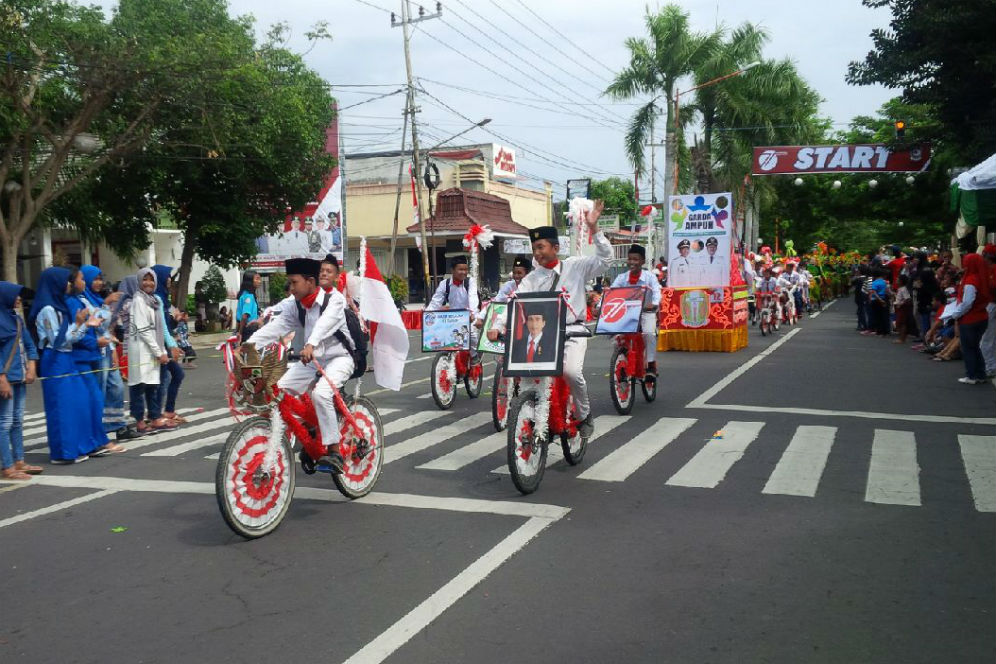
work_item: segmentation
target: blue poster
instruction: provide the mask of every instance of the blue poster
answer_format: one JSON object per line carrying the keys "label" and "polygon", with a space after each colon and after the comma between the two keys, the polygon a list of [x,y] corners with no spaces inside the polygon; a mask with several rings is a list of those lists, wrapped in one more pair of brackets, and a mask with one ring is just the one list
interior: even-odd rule
{"label": "blue poster", "polygon": [[424,311],[422,323],[422,352],[444,352],[464,350],[470,350],[470,310],[440,310],[438,311]]}

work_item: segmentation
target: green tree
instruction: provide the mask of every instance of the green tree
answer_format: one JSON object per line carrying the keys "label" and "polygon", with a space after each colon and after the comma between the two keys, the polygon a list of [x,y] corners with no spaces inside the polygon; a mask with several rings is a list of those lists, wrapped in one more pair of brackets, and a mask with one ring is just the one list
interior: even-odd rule
{"label": "green tree", "polygon": [[651,13],[648,7],[645,19],[648,36],[644,38],[629,38],[624,42],[630,54],[630,62],[615,78],[606,90],[606,94],[617,101],[650,96],[650,100],[637,109],[629,124],[625,137],[625,147],[628,158],[639,174],[644,173],[645,165],[644,155],[645,147],[662,115],[661,102],[664,106],[663,112],[666,130],[665,147],[668,156],[665,171],[665,181],[670,189],[673,164],[672,155],[676,154],[678,139],[674,129],[675,105],[678,81],[711,58],[720,45],[719,32],[701,33],[690,31],[689,14],[676,5],[668,5],[656,13]]}
{"label": "green tree", "polygon": [[590,194],[591,199],[602,199],[605,203],[604,214],[617,214],[620,218],[620,225],[628,229],[636,219],[638,214],[638,207],[635,197],[635,188],[632,182],[616,177],[611,177],[605,180],[592,180]]}
{"label": "green tree", "polygon": [[[880,84],[903,90],[903,101],[910,104],[926,104],[936,108],[940,129],[938,135],[953,149],[961,153],[960,163],[973,163],[990,155],[996,140],[996,51],[993,47],[993,36],[996,32],[996,4],[991,0],[961,0],[957,2],[938,2],[934,0],[861,0],[869,8],[889,7],[893,17],[888,30],[876,29],[871,34],[875,46],[863,59],[850,64],[845,80],[852,85]],[[911,130],[918,128],[911,122]]]}

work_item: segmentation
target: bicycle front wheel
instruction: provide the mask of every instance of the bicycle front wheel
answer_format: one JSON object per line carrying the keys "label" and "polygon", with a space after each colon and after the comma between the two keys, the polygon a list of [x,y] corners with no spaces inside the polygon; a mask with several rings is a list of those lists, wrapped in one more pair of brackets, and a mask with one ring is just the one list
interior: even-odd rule
{"label": "bicycle front wheel", "polygon": [[431,391],[433,399],[439,409],[445,410],[451,407],[455,399],[457,382],[455,364],[449,353],[439,353],[433,361],[431,369]]}
{"label": "bicycle front wheel", "polygon": [[610,393],[613,404],[618,413],[624,415],[629,414],[632,410],[635,399],[633,384],[628,372],[628,354],[625,348],[617,347],[614,351],[610,365]]}
{"label": "bicycle front wheel", "polygon": [[509,408],[507,440],[507,461],[511,477],[516,488],[523,494],[529,494],[537,490],[544,474],[548,448],[547,442],[538,440],[535,422],[538,394],[536,390],[531,389],[525,391],[511,401]]}
{"label": "bicycle front wheel", "polygon": [[503,361],[499,359],[493,381],[492,398],[492,412],[493,424],[497,432],[505,430],[507,423],[509,400],[508,380],[505,378],[504,373]]}
{"label": "bicycle front wheel", "polygon": [[346,398],[347,406],[359,430],[352,429],[345,421],[340,423],[341,442],[340,447],[343,451],[344,462],[343,473],[332,473],[333,481],[339,491],[348,498],[355,499],[368,494],[377,482],[383,466],[384,437],[383,426],[379,413],[371,400],[362,396],[358,399]]}
{"label": "bicycle front wheel", "polygon": [[268,534],[277,528],[288,511],[295,490],[295,469],[291,450],[286,437],[277,444],[277,448],[268,456],[271,422],[265,417],[254,417],[239,424],[229,436],[219,456],[215,480],[217,501],[224,520],[235,533],[247,539],[259,538]]}

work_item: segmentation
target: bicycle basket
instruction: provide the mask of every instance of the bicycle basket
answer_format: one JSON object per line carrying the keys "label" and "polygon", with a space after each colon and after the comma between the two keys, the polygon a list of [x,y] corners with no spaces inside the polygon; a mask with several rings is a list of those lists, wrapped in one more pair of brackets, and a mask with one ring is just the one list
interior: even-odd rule
{"label": "bicycle basket", "polygon": [[235,379],[234,400],[239,407],[255,412],[265,412],[269,407],[277,383],[287,369],[287,358],[281,347],[266,348],[261,356],[254,348],[250,347],[244,358],[237,353],[233,353],[233,374]]}

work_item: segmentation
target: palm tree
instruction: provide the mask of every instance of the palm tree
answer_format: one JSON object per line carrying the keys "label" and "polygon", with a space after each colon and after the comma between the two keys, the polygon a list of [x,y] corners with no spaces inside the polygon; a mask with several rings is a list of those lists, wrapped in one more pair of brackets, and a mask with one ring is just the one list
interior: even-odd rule
{"label": "palm tree", "polygon": [[630,64],[619,72],[606,90],[606,94],[616,100],[625,100],[648,95],[652,98],[638,109],[630,121],[625,138],[625,148],[629,159],[639,175],[645,172],[644,150],[647,139],[652,137],[653,128],[661,114],[660,102],[664,102],[664,112],[667,131],[665,141],[667,156],[664,182],[671,183],[672,155],[676,154],[677,140],[674,124],[676,85],[680,78],[690,74],[709,60],[720,45],[720,33],[693,33],[689,27],[689,15],[676,5],[668,5],[655,15],[648,10],[645,19],[648,38],[628,38],[625,43],[631,54]]}

